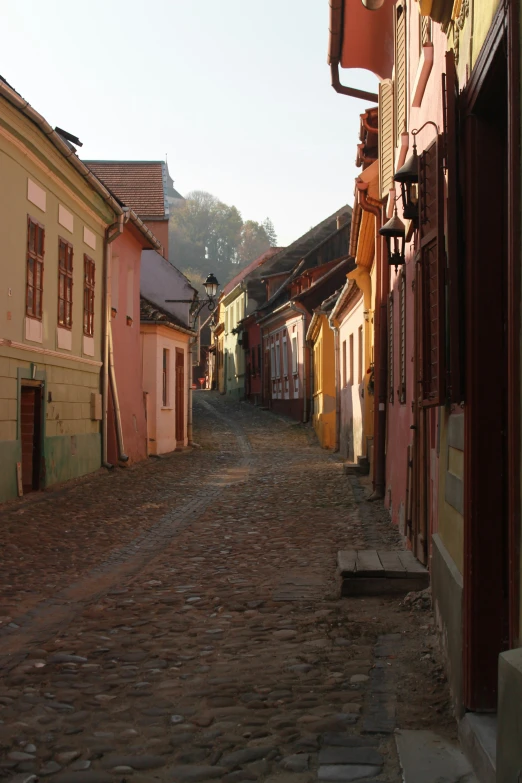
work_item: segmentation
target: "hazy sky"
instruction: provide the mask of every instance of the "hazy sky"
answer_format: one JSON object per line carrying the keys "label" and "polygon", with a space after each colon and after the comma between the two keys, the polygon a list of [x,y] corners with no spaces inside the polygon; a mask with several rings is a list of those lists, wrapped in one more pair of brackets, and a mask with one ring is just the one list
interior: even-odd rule
{"label": "hazy sky", "polygon": [[[345,203],[352,203],[360,115],[367,103],[334,93],[327,64],[328,0],[125,0],[94,0],[73,3],[60,0],[3,0],[0,74],[50,122],[78,136],[84,144],[79,156],[89,159],[166,159],[176,187],[184,195],[194,189],[204,189],[239,208],[245,220],[272,217],[280,244],[287,244]],[[346,84],[376,91],[377,79],[366,73],[346,70],[341,77]]]}

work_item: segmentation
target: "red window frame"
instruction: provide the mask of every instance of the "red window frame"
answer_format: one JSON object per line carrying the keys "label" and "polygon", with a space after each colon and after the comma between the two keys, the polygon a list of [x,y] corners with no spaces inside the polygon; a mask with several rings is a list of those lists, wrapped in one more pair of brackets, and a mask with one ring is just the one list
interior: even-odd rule
{"label": "red window frame", "polygon": [[45,230],[43,225],[36,221],[28,215],[26,278],[26,315],[38,320],[42,320],[43,305],[43,285],[45,242]]}
{"label": "red window frame", "polygon": [[73,265],[73,247],[70,243],[59,237],[58,264],[58,325],[64,328],[72,329]]}
{"label": "red window frame", "polygon": [[94,313],[95,291],[95,261],[84,253],[84,315],[83,326],[84,336],[93,337],[94,333]]}

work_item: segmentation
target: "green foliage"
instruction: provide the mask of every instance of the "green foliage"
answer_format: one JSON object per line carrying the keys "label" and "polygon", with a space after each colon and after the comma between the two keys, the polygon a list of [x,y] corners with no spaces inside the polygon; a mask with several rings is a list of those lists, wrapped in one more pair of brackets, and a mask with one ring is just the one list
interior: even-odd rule
{"label": "green foliage", "polygon": [[188,276],[196,287],[200,286],[199,275],[203,280],[211,270],[216,274],[222,286],[236,274],[242,266],[252,261],[277,241],[273,225],[268,217],[262,224],[250,220],[243,222],[241,214],[236,207],[225,204],[207,191],[194,191],[189,193],[183,203],[172,212],[169,223],[169,259]]}

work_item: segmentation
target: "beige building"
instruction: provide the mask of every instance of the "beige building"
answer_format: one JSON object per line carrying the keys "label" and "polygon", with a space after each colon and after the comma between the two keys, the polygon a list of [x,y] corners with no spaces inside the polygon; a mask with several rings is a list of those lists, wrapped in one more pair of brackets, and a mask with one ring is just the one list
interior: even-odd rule
{"label": "beige building", "polygon": [[0,77],[0,272],[2,305],[0,341],[0,501],[96,470],[102,463],[102,363],[104,339],[104,255],[107,248],[106,231],[123,211],[77,157],[69,135],[55,130]]}

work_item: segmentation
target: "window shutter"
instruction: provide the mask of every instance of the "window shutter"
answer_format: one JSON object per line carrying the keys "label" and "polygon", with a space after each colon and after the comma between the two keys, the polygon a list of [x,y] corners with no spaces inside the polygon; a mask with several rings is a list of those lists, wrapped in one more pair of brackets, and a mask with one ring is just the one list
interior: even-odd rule
{"label": "window shutter", "polygon": [[448,245],[448,299],[449,321],[449,358],[448,395],[451,402],[459,404],[463,401],[463,352],[464,331],[462,297],[463,285],[462,279],[464,273],[462,262],[464,255],[462,248],[462,237],[459,227],[463,225],[459,186],[459,165],[457,144],[459,138],[458,105],[458,85],[455,64],[454,52],[451,50],[446,53],[446,73],[443,79],[443,105],[445,109],[445,127],[446,161],[448,188],[447,223]]}
{"label": "window shutter", "polygon": [[402,405],[406,403],[406,271],[403,267],[399,282],[399,310],[400,332],[399,339],[400,343],[399,347],[400,355],[400,370],[399,387],[398,391],[399,395],[399,401]]}
{"label": "window shutter", "polygon": [[443,222],[444,218],[444,183],[442,161],[442,140],[439,136],[421,155],[419,161],[419,223],[421,278],[422,290],[421,294],[422,364],[422,386],[423,406],[441,406],[445,400],[445,256]]}
{"label": "window shutter", "polygon": [[399,145],[400,135],[406,130],[407,114],[407,65],[406,42],[406,28],[407,22],[405,5],[400,1],[395,7],[395,32],[394,36],[395,62],[395,115],[394,144]]}
{"label": "window shutter", "polygon": [[394,331],[394,318],[393,293],[390,293],[388,303],[388,398],[390,403],[394,403]]}
{"label": "window shutter", "polygon": [[383,199],[388,197],[389,191],[393,186],[394,164],[393,111],[393,82],[388,79],[382,81],[379,86],[379,109],[378,113],[379,125],[378,129],[379,139],[379,181],[380,197]]}

